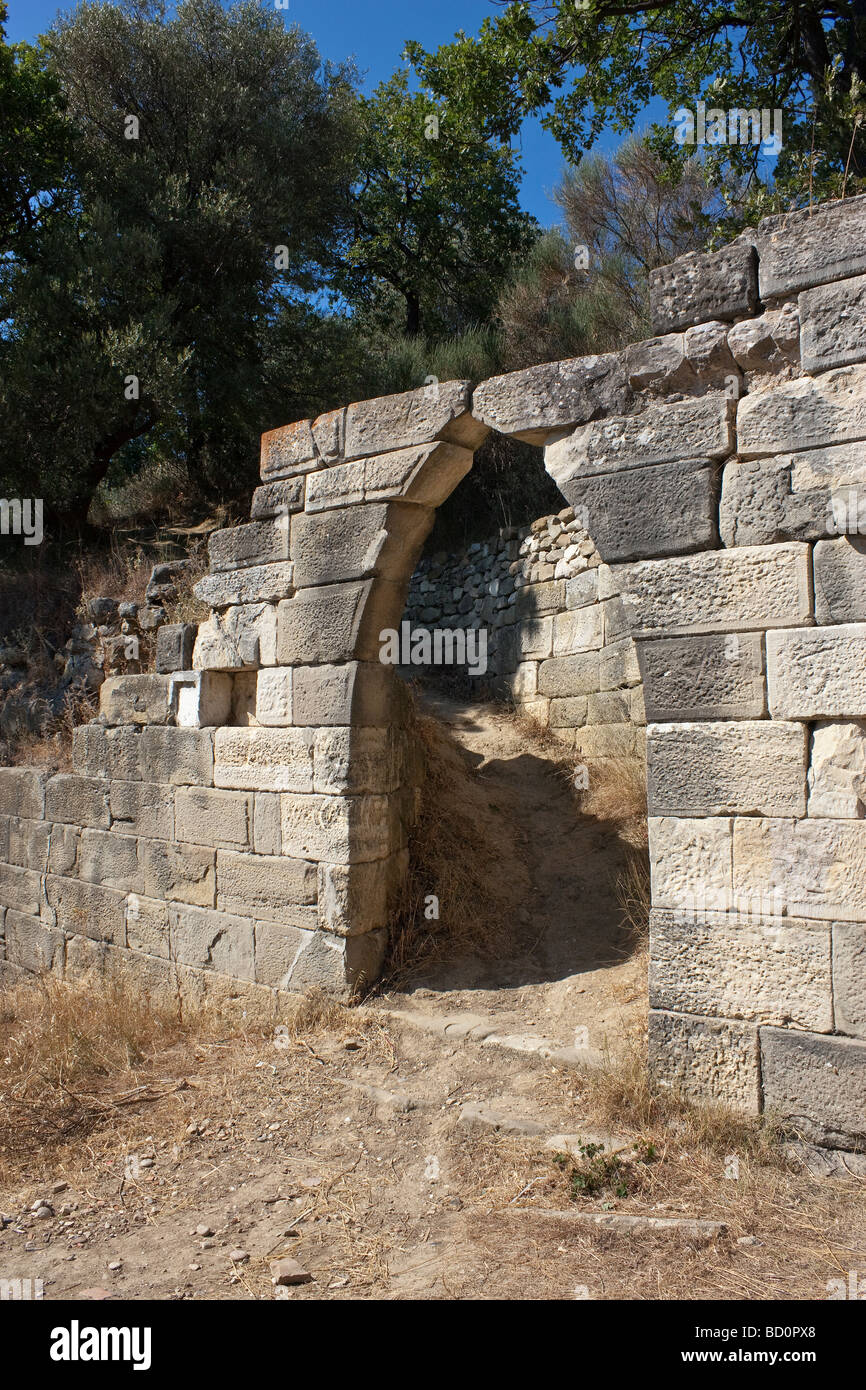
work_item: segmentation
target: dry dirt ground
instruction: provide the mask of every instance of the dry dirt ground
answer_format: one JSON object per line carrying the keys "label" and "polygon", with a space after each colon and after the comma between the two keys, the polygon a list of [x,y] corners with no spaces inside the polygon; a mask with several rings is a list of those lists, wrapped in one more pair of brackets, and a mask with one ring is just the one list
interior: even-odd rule
{"label": "dry dirt ground", "polygon": [[[441,889],[441,911],[414,963],[405,933],[388,989],[349,1009],[312,998],[275,1030],[248,1019],[165,1015],[124,995],[125,986],[16,986],[0,999],[0,1277],[42,1280],[45,1299],[585,1299],[824,1299],[831,1280],[866,1271],[865,1179],[853,1173],[821,1178],[784,1155],[773,1129],[690,1107],[651,1090],[642,1065],[645,955],[623,925],[615,885],[640,849],[639,817],[580,813],[551,745],[500,710],[438,701],[433,740],[441,774],[428,799],[431,815],[444,825],[444,843],[412,872],[420,899]],[[284,1256],[299,1263],[307,1282],[274,1287],[270,1262]],[[459,863],[459,844],[469,842],[469,870]],[[473,906],[483,929],[472,935]]]}

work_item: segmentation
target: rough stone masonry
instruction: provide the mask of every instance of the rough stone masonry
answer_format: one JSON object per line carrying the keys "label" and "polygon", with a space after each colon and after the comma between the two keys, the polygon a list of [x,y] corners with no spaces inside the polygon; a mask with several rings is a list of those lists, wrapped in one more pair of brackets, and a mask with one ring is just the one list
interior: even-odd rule
{"label": "rough stone masonry", "polygon": [[[161,673],[120,676],[102,686],[100,719],[76,731],[73,775],[0,769],[2,948],[5,974],[46,969],[70,973],[127,960],[149,984],[255,997],[266,1011],[313,982],[342,991],[381,963],[389,902],[401,886],[417,785],[398,678],[378,661],[378,632],[397,625],[432,514],[471,466],[473,450],[490,428],[544,446],[546,466],[571,508],[581,508],[627,622],[621,657],[636,649],[646,708],[652,889],[650,1057],[655,1077],[695,1098],[775,1111],[816,1141],[853,1148],[866,1140],[866,546],[859,522],[866,481],[866,197],[768,220],[718,253],[688,256],[652,275],[653,338],[618,353],[543,365],[480,384],[453,382],[352,406],[266,433],[249,524],[214,534],[200,595],[214,611],[197,632],[190,670],[182,632],[161,638]],[[538,658],[540,698],[581,699],[596,680],[597,649]]]}

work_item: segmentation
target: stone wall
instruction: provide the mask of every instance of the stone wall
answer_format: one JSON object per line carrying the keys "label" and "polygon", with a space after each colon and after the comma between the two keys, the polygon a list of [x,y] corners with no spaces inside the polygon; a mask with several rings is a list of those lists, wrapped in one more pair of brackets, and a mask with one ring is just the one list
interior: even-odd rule
{"label": "stone wall", "polygon": [[[635,641],[646,705],[652,895],[650,1063],[659,1082],[751,1112],[770,1107],[812,1139],[852,1147],[866,1139],[866,556],[860,523],[866,475],[866,197],[766,221],[718,253],[689,256],[652,276],[655,338],[618,353],[544,365],[481,384],[448,383],[343,409],[265,434],[251,522],[211,537],[211,574],[197,588],[214,613],[198,630],[191,670],[119,677],[101,687],[101,719],[76,734],[74,776],[6,768],[0,775],[4,968],[73,970],[118,956],[134,962],[144,978],[180,978],[191,989],[254,989],[274,1009],[281,991],[320,982],[342,989],[379,968],[390,898],[400,890],[416,800],[414,758],[397,677],[379,661],[378,632],[397,626],[434,509],[459,483],[488,427],[545,446],[545,464],[569,504],[584,515]],[[553,699],[579,699],[584,653],[561,657]]]}
{"label": "stone wall", "polygon": [[487,635],[487,673],[477,678],[478,691],[511,698],[515,705],[587,760],[644,755],[644,705],[635,647],[630,637],[621,600],[612,579],[580,517],[570,507],[520,528],[501,528],[497,535],[450,556],[440,551],[421,560],[411,580],[405,617],[412,625],[430,628],[485,628]]}

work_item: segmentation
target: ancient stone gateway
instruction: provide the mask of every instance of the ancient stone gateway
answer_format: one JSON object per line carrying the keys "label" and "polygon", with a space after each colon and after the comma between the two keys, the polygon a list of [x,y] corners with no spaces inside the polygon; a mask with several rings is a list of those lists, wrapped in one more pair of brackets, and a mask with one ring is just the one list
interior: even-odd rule
{"label": "ancient stone gateway", "polygon": [[[437,507],[459,482],[489,427],[544,446],[546,467],[585,522],[603,560],[591,581],[552,578],[530,645],[515,645],[512,681],[542,709],[598,691],[600,661],[623,663],[622,688],[644,687],[652,889],[650,1060],[656,1078],[698,1099],[717,1098],[749,1112],[771,1106],[817,1141],[851,1147],[866,1140],[866,317],[866,198],[764,222],[719,253],[689,256],[653,275],[654,338],[616,354],[544,365],[479,385],[449,382],[339,410],[265,434],[250,523],[211,537],[211,573],[198,588],[214,615],[198,629],[191,671],[163,638],[160,674],[116,678],[103,686],[100,719],[76,731],[73,775],[0,770],[4,844],[0,878],[6,974],[46,968],[70,973],[127,959],[153,984],[179,981],[186,991],[244,992],[275,1012],[281,994],[317,983],[340,991],[376,973],[383,956],[388,908],[404,877],[417,785],[400,681],[379,659],[379,632],[399,626],[411,574]],[[573,615],[597,600],[620,629],[603,632]],[[604,724],[574,742],[590,758],[606,752]]]}

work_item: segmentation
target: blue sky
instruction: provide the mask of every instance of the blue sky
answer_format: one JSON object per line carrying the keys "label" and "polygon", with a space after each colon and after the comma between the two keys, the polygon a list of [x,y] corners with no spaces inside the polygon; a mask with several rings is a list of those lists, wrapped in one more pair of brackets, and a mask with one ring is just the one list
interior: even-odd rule
{"label": "blue sky", "polygon": [[[485,16],[497,14],[497,7],[484,0],[437,0],[433,3],[409,5],[405,0],[289,0],[289,8],[280,12],[288,22],[297,23],[313,36],[323,56],[334,61],[353,56],[364,77],[366,91],[395,71],[405,39],[414,38],[430,49],[449,41],[458,29],[475,34]],[[558,213],[549,196],[560,177],[563,161],[557,142],[535,121],[526,122],[520,139],[524,174],[522,205],[546,226],[558,221]],[[30,40],[50,26],[57,12],[75,7],[51,0],[9,0],[8,41]],[[612,135],[601,140],[599,149],[613,149],[622,137]],[[657,120],[665,109],[657,102]]]}

